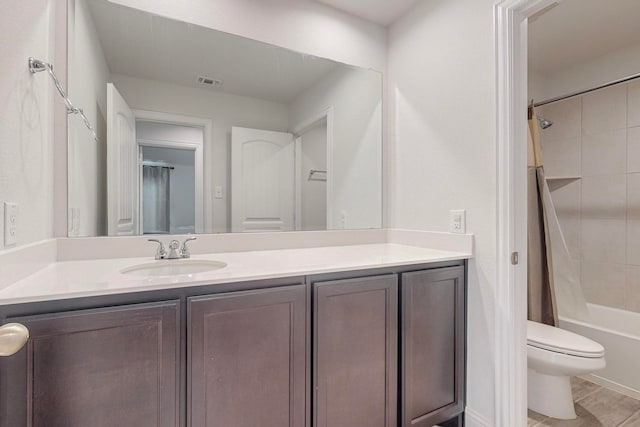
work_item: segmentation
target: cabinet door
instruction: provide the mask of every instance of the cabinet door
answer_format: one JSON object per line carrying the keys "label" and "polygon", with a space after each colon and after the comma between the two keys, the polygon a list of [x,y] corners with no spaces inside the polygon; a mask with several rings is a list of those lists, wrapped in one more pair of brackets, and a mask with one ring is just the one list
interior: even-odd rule
{"label": "cabinet door", "polygon": [[374,277],[314,283],[314,319],[315,341],[314,376],[315,389],[314,404],[314,425],[318,427],[396,427],[397,412],[397,275],[387,275]]}
{"label": "cabinet door", "polygon": [[189,298],[188,307],[188,366],[191,404],[189,426],[197,427],[304,427],[306,419],[306,382],[307,293],[305,285],[262,290],[230,293],[201,297]]}
{"label": "cabinet door", "polygon": [[0,426],[17,427],[174,427],[179,425],[179,396],[178,389],[179,367],[179,302],[145,304],[9,319],[24,325],[30,330],[30,338],[25,347],[13,356],[0,358]]}
{"label": "cabinet door", "polygon": [[454,267],[402,274],[401,331],[401,362],[402,426],[429,427],[447,420],[463,411],[464,389],[465,328],[464,295],[464,267]]}

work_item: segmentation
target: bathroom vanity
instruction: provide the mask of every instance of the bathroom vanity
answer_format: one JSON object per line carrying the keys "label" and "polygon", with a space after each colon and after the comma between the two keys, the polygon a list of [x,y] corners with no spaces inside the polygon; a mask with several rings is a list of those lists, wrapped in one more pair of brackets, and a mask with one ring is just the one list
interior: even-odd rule
{"label": "bathroom vanity", "polygon": [[[17,322],[29,328],[30,340],[16,355],[0,358],[0,426],[84,427],[89,426],[280,426],[303,427],[404,426],[461,425],[465,385],[465,256],[441,256],[433,261],[407,264],[408,260],[384,267],[326,266],[324,271],[253,280],[234,280],[233,264],[230,260],[226,279],[219,270],[211,284],[198,283],[206,274],[172,281],[145,278],[143,287],[107,291],[109,281],[87,275],[87,282],[103,283],[84,295],[65,299],[63,288],[58,295],[25,298],[23,302],[0,306],[0,323]],[[54,267],[39,277],[64,282],[64,268],[79,270],[75,265]],[[69,293],[77,278],[69,277]]]}

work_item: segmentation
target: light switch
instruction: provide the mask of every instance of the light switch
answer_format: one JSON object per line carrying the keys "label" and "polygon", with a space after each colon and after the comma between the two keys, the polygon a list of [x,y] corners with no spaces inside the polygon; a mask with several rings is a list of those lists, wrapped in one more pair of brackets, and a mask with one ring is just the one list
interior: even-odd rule
{"label": "light switch", "polygon": [[214,198],[218,199],[222,199],[223,197],[223,187],[221,186],[215,186],[214,193]]}
{"label": "light switch", "polygon": [[462,234],[466,233],[466,210],[450,210],[450,233],[457,233]]}
{"label": "light switch", "polygon": [[18,204],[16,203],[4,202],[4,247],[16,245],[17,241],[18,223]]}

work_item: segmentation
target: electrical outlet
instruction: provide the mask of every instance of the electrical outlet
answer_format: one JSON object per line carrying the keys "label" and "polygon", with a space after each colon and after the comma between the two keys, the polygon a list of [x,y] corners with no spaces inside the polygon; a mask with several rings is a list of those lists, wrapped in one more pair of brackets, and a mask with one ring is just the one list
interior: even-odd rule
{"label": "electrical outlet", "polygon": [[466,210],[450,210],[450,232],[453,233],[466,234]]}
{"label": "electrical outlet", "polygon": [[4,202],[4,247],[16,245],[17,241],[18,223],[18,204],[16,203]]}
{"label": "electrical outlet", "polygon": [[340,214],[340,224],[339,228],[342,229],[346,229],[347,227],[347,212],[343,210]]}

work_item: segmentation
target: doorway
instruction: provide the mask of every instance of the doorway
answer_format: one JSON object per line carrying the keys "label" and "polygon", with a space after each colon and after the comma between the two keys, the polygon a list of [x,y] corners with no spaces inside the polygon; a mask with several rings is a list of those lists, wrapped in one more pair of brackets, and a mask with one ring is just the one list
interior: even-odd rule
{"label": "doorway", "polygon": [[141,187],[142,201],[142,234],[190,234],[195,233],[195,154],[194,150],[146,146],[141,146],[142,156],[142,183]]}
{"label": "doorway", "polygon": [[140,215],[140,228],[143,234],[191,234],[199,232],[202,225],[198,223],[197,211],[202,209],[202,200],[197,196],[199,183],[202,179],[199,173],[198,163],[202,161],[201,153],[205,130],[201,127],[177,123],[161,122],[136,119],[136,140],[139,152]]}

